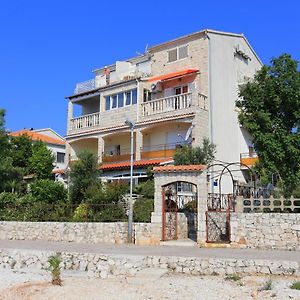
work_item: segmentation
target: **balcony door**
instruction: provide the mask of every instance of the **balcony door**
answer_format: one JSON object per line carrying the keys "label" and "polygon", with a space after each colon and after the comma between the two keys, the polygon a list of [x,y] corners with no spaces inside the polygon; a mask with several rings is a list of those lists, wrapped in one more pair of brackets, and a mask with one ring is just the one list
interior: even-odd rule
{"label": "balcony door", "polygon": [[175,92],[175,95],[179,95],[184,93],[188,93],[188,87],[186,84],[185,86],[181,86],[174,88]]}

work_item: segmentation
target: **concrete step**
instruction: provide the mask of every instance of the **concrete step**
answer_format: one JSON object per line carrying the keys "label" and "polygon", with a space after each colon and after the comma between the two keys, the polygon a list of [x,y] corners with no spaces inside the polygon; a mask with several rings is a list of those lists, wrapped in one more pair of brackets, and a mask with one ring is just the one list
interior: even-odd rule
{"label": "concrete step", "polygon": [[198,244],[194,241],[190,239],[182,239],[178,240],[162,241],[160,243],[161,246],[181,246],[192,247],[198,247]]}

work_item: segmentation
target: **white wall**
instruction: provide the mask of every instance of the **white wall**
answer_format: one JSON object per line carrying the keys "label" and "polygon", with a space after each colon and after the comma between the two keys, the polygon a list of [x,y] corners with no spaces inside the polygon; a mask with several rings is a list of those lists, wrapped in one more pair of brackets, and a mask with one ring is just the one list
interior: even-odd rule
{"label": "white wall", "polygon": [[[238,83],[242,80],[244,76],[253,77],[254,73],[262,66],[242,37],[224,35],[209,33],[210,43],[210,101],[211,105],[210,126],[210,139],[217,147],[217,152],[216,159],[228,162],[239,162],[241,153],[248,151],[249,137],[245,138],[238,122],[238,114],[235,105],[238,95]],[[237,44],[252,58],[246,63],[234,55]],[[243,180],[243,175],[239,172],[233,173],[238,180]]]}
{"label": "white wall", "polygon": [[54,169],[65,169],[66,167],[67,158],[65,156],[65,160],[64,163],[60,163],[56,162],[57,156],[57,152],[66,153],[65,145],[61,145],[47,144],[48,149],[52,152],[55,158],[54,165],[55,165]]}

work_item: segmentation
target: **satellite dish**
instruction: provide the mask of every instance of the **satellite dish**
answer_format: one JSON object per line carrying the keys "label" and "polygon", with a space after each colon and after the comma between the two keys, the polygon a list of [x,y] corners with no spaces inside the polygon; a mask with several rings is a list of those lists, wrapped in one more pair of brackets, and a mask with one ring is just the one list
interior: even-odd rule
{"label": "satellite dish", "polygon": [[185,138],[184,137],[185,142],[188,141],[189,137],[191,136],[192,130],[193,129],[195,125],[191,125],[188,129],[186,133]]}
{"label": "satellite dish", "polygon": [[151,85],[151,90],[155,90],[157,86],[157,83],[156,85],[155,83]]}

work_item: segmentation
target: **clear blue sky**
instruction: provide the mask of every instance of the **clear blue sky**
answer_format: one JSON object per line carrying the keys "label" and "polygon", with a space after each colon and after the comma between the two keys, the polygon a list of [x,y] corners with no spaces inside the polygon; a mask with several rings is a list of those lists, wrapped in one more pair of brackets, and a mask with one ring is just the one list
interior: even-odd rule
{"label": "clear blue sky", "polygon": [[300,1],[296,0],[279,1],[261,0],[244,1],[202,0],[180,1],[158,0],[146,1],[112,1],[90,0],[81,1],[57,0],[16,0],[0,2],[0,107],[6,109],[6,127],[12,131],[27,127],[40,128],[51,127],[59,133],[65,136],[67,117],[67,102],[64,98],[72,93],[76,83],[93,77],[92,70],[119,60],[126,59],[144,51],[146,44],[153,45],[193,32],[207,28],[244,34],[264,63],[268,63],[271,57],[277,56],[284,52],[290,53],[295,59],[300,60],[300,23],[299,19]]}

